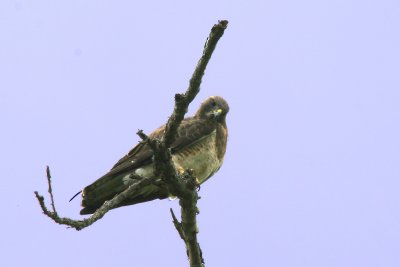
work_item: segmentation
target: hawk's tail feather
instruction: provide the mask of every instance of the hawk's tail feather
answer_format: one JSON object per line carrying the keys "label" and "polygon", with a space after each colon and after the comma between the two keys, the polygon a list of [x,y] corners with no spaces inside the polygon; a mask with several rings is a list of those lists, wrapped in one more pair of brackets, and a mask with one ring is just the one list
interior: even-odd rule
{"label": "hawk's tail feather", "polygon": [[106,201],[111,199],[117,194],[125,190],[128,187],[124,184],[123,179],[124,175],[120,175],[112,176],[105,175],[97,180],[92,184],[86,187],[82,191],[82,204],[81,202],[83,208],[80,213],[83,214],[88,214],[92,213]]}
{"label": "hawk's tail feather", "polygon": [[[95,212],[105,201],[111,200],[114,196],[128,188],[128,185],[124,183],[123,179],[126,175],[117,175],[115,176],[104,176],[99,179],[92,184],[84,188],[82,192],[82,208],[80,212],[81,215],[91,214]],[[123,206],[135,204],[153,200],[156,199],[163,199],[168,197],[168,192],[155,185],[149,185],[141,189],[138,193],[125,200],[116,207],[115,208]]]}

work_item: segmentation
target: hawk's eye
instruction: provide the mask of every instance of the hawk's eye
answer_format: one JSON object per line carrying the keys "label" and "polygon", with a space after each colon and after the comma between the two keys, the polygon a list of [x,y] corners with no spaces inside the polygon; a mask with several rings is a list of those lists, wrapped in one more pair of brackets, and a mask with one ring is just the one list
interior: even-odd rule
{"label": "hawk's eye", "polygon": [[214,101],[212,101],[211,104],[212,107],[214,107],[218,104]]}

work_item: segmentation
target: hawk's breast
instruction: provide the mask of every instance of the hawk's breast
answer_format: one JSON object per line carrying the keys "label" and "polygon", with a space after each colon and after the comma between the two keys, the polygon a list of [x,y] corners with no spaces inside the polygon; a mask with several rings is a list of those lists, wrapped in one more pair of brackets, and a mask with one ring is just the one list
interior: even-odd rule
{"label": "hawk's breast", "polygon": [[186,148],[179,152],[174,154],[172,158],[176,168],[190,169],[194,170],[194,174],[198,180],[202,183],[215,173],[222,165],[222,160],[219,159],[216,138],[216,131],[213,131],[212,133],[202,138],[195,143]]}

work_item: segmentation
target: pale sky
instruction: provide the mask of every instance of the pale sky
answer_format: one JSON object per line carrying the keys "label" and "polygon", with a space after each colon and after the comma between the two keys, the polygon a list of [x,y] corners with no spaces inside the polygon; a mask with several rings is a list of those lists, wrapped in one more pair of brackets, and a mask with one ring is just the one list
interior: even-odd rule
{"label": "pale sky", "polygon": [[45,173],[46,164],[51,166],[56,204],[60,215],[80,219],[80,197],[69,204],[69,198],[109,170],[139,139],[135,133],[139,128],[148,133],[164,123],[172,111],[174,94],[185,91],[211,26],[220,19],[229,19],[229,25],[208,66],[199,95],[190,107],[189,115],[193,114],[203,100],[210,95],[221,95],[231,104],[228,116],[229,140],[225,161],[220,171],[201,187],[198,218],[200,243],[207,266],[342,267],[400,267],[400,45],[400,1],[199,1],[54,1],[26,1],[2,0],[0,4],[0,100],[2,178],[0,184],[2,217],[0,227],[1,266],[188,266],[184,246],[173,225],[169,210],[170,206],[179,214],[178,201],[163,200],[116,209],[92,226],[79,232],[56,224],[42,214],[32,191],[39,190],[49,203]]}

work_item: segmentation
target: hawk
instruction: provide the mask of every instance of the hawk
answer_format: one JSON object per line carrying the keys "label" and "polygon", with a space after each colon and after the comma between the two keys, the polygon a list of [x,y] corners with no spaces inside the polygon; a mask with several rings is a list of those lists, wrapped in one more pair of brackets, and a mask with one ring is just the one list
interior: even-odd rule
{"label": "hawk", "polygon": [[[185,169],[192,169],[200,184],[204,182],[220,169],[223,162],[224,156],[226,150],[228,133],[226,122],[226,116],[229,110],[228,104],[222,97],[216,96],[210,96],[201,105],[194,116],[186,118],[182,121],[177,131],[176,137],[171,146],[172,161],[176,169],[180,170]],[[82,208],[80,212],[81,215],[90,214],[94,213],[105,201],[110,200],[116,195],[128,188],[135,176],[144,177],[154,179],[161,179],[154,175],[153,153],[149,145],[145,142],[141,141],[114,165],[110,171],[91,184],[87,186],[80,192],[77,195],[82,192]],[[119,204],[116,208],[123,206],[130,205],[157,199],[164,199],[169,197],[168,190],[159,185],[151,184],[142,189],[137,193]],[[153,138],[161,138],[165,129],[165,124],[148,135]]]}

